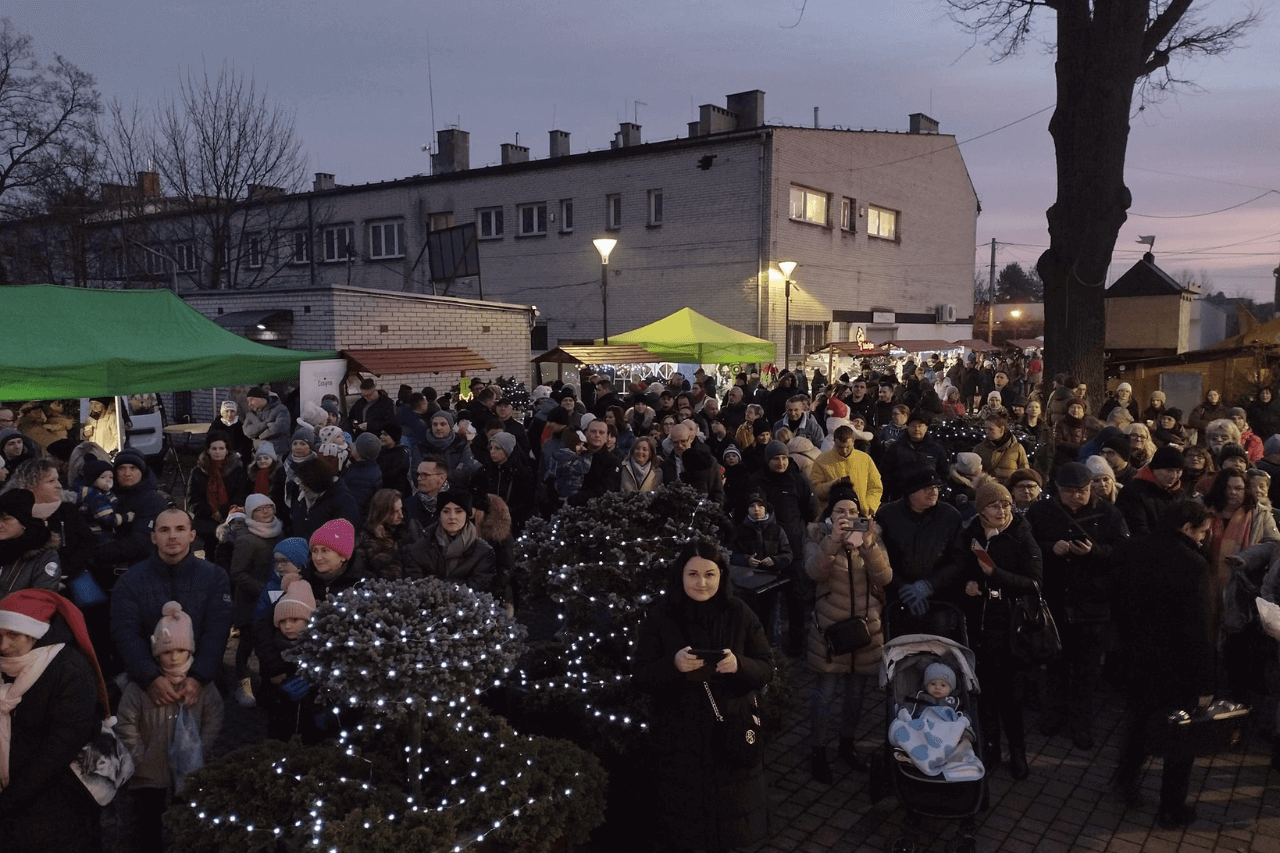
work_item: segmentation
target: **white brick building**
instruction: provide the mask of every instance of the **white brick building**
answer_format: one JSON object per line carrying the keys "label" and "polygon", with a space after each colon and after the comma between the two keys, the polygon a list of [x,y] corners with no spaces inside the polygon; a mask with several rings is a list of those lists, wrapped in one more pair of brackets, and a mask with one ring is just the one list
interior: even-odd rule
{"label": "white brick building", "polygon": [[[624,122],[611,149],[571,155],[567,132],[550,131],[550,157],[530,161],[528,148],[503,144],[501,165],[470,169],[469,135],[455,129],[441,131],[432,174],[360,186],[339,186],[332,175],[318,174],[313,191],[271,202],[298,207],[291,221],[311,224],[288,233],[243,233],[228,259],[238,291],[200,291],[208,249],[184,237],[165,236],[173,212],[148,219],[150,244],[180,262],[176,285],[202,311],[215,304],[227,311],[268,303],[320,302],[387,330],[361,339],[362,345],[411,346],[395,333],[413,336],[429,326],[441,345],[471,345],[475,329],[428,323],[416,308],[402,317],[364,317],[339,294],[347,288],[451,296],[537,306],[536,326],[526,351],[602,336],[601,262],[591,240],[605,235],[618,241],[609,263],[609,331],[619,333],[688,306],[720,322],[784,345],[787,310],[779,261],[795,261],[790,311],[794,352],[806,344],[849,339],[861,327],[869,338],[969,338],[978,200],[953,136],[938,134],[936,121],[913,114],[910,133],[765,126],[763,91],[729,96],[727,109],[706,104],[685,138],[642,144],[639,126]],[[466,223],[476,223],[481,277],[432,285],[424,249],[428,231]],[[86,262],[96,285],[143,279],[165,285],[173,272],[155,269],[156,252],[137,257],[125,256]],[[311,321],[295,310],[293,346],[311,346]],[[429,313],[437,302],[408,302]]]}

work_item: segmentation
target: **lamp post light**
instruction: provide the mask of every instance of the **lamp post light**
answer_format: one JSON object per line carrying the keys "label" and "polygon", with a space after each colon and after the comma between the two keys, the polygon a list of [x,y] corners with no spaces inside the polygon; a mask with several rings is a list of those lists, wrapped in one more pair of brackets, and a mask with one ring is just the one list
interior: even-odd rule
{"label": "lamp post light", "polygon": [[790,324],[789,320],[790,314],[791,276],[798,263],[793,261],[781,261],[777,263],[784,276],[784,367],[789,367],[790,347]]}
{"label": "lamp post light", "polygon": [[601,284],[600,284],[602,304],[603,334],[603,345],[609,345],[607,300],[608,284],[608,262],[610,254],[618,242],[614,238],[597,238],[592,241],[601,256]]}

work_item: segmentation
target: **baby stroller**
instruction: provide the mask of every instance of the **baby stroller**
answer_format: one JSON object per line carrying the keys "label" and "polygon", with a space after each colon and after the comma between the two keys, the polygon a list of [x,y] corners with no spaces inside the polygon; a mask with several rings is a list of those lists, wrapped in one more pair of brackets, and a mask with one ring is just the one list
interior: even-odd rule
{"label": "baby stroller", "polygon": [[[946,663],[956,674],[955,696],[972,726],[971,750],[981,760],[981,737],[976,710],[979,687],[975,672],[975,655],[968,649],[964,616],[957,606],[933,601],[923,617],[912,617],[901,603],[895,602],[884,608],[883,619],[886,641],[882,651],[880,686],[886,690],[886,722],[891,728],[899,712],[923,687],[924,669],[934,662]],[[870,792],[873,802],[893,792],[908,815],[901,825],[907,833],[919,826],[918,817],[961,819],[960,830],[948,849],[962,853],[975,850],[976,814],[987,807],[987,782],[985,772],[980,777],[949,781],[942,775],[928,775],[918,768],[886,733],[884,747],[872,758]],[[893,840],[887,848],[893,853],[912,853],[918,848],[914,838],[907,836]]]}

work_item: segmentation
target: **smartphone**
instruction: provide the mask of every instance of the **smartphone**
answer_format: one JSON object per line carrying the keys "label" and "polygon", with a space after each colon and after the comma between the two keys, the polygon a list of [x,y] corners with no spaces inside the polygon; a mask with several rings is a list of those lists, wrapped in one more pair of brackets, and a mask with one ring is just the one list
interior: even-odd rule
{"label": "smartphone", "polygon": [[720,660],[724,658],[725,654],[723,649],[691,649],[690,653],[703,661],[705,665],[715,666]]}
{"label": "smartphone", "polygon": [[860,516],[852,520],[850,530],[852,532],[860,532],[864,533],[870,530],[871,524],[871,519],[867,517],[862,517]]}

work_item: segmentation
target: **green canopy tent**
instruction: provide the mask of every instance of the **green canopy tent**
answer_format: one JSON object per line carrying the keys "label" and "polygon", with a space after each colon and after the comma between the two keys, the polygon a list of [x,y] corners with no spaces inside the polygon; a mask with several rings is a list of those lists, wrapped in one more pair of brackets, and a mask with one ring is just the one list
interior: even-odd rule
{"label": "green canopy tent", "polygon": [[216,325],[168,290],[111,291],[42,285],[4,287],[0,292],[3,308],[0,314],[0,400],[53,399],[175,391],[296,379],[301,361],[338,357],[336,352],[307,352],[271,347],[248,340]]}
{"label": "green canopy tent", "polygon": [[733,329],[710,319],[686,307],[658,321],[626,333],[610,336],[609,344],[635,344],[669,361],[697,364],[702,363],[772,363],[776,357],[776,349],[773,343]]}

